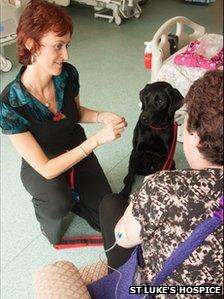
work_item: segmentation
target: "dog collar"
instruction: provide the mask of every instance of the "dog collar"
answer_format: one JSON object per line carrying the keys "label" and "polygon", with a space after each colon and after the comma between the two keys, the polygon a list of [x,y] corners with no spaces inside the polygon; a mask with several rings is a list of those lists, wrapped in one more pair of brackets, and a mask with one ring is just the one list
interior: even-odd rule
{"label": "dog collar", "polygon": [[150,128],[156,131],[160,131],[165,129],[169,127],[170,126],[162,127],[158,127],[150,125],[149,126]]}

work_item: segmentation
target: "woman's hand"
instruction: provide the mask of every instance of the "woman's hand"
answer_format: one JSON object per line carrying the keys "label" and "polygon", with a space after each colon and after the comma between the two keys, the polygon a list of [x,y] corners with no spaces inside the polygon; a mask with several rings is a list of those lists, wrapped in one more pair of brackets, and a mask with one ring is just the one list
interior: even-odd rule
{"label": "woman's hand", "polygon": [[110,112],[97,112],[97,119],[95,120],[99,123],[102,123],[107,125],[108,124],[112,123],[114,121],[119,120],[123,120],[125,124],[126,127],[127,125],[125,118],[117,115],[117,114]]}
{"label": "woman's hand", "polygon": [[120,117],[116,117],[112,122],[107,124],[106,126],[93,136],[93,137],[98,145],[103,145],[101,144],[109,143],[116,139],[120,137],[123,132],[125,127],[126,127],[126,123],[124,119]]}

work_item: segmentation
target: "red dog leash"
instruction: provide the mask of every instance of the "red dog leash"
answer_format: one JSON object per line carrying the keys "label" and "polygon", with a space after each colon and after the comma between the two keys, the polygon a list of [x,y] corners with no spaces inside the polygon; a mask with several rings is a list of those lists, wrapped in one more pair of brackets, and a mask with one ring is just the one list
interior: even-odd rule
{"label": "red dog leash", "polygon": [[170,170],[172,165],[174,155],[176,147],[177,137],[177,130],[178,126],[176,122],[174,122],[173,125],[173,138],[170,149],[169,148],[169,152],[167,158],[167,159],[164,164],[161,170]]}
{"label": "red dog leash", "polygon": [[[59,250],[73,248],[87,247],[92,246],[103,246],[103,240],[101,235],[93,235],[91,236],[79,236],[67,237],[63,237],[60,244],[57,244],[53,246],[56,250]],[[75,201],[79,201],[79,196],[77,192],[75,192],[75,180],[76,172],[74,167],[73,166],[70,170],[69,175],[69,180],[71,192],[72,192],[72,196]],[[58,119],[54,121],[59,121]]]}
{"label": "red dog leash", "polygon": [[[67,237],[63,237],[60,244],[57,244],[53,246],[56,250],[59,250],[73,248],[87,247],[94,246],[103,246],[103,240],[101,235],[93,235],[91,236],[79,236]],[[77,194],[74,190],[75,184],[75,176],[76,174],[75,169],[73,166],[70,170],[69,175],[70,186],[72,193],[73,197],[76,197],[77,200]]]}
{"label": "red dog leash", "polygon": [[[161,169],[161,171],[166,170],[170,170],[172,165],[173,159],[175,153],[177,138],[177,130],[178,126],[176,122],[174,122],[173,125],[173,137],[170,149],[168,154],[167,159]],[[157,127],[150,125],[150,128],[156,131],[161,131],[167,128],[168,127]]]}
{"label": "red dog leash", "polygon": [[68,237],[64,237],[61,242],[62,243],[54,245],[54,248],[58,250],[64,249],[75,248],[85,247],[94,246],[103,246],[103,241],[102,236],[98,235],[99,236],[84,236]]}

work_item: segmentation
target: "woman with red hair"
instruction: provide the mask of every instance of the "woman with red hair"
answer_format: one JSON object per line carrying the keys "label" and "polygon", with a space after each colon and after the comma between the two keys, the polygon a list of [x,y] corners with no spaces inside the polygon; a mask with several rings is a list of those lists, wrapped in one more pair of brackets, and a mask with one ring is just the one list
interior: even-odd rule
{"label": "woman with red hair", "polygon": [[[68,48],[73,31],[72,19],[65,10],[54,4],[41,0],[36,0],[30,2],[22,13],[17,30],[17,45],[19,62],[23,65],[16,79],[7,85],[1,95],[1,115],[0,120],[3,133],[8,135],[14,147],[22,157],[21,178],[24,186],[31,195],[37,219],[40,223],[43,232],[52,244],[59,244],[63,233],[61,229],[64,216],[71,210],[85,219],[95,229],[100,230],[98,207],[102,198],[112,191],[103,171],[93,151],[99,146],[112,141],[120,137],[126,125],[125,119],[113,113],[95,111],[81,106],[79,98],[79,74],[75,67],[65,61],[68,59]],[[105,124],[103,128],[91,137],[86,138],[84,130],[78,123],[97,123]]]}

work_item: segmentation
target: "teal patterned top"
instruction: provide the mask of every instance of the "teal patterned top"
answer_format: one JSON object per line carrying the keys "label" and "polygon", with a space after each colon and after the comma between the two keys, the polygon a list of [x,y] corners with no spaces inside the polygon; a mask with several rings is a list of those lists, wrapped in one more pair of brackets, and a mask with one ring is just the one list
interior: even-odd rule
{"label": "teal patterned top", "polygon": [[[19,114],[16,108],[25,105],[29,108],[30,113],[40,121],[50,119],[52,118],[53,113],[32,95],[28,91],[22,83],[21,80],[21,76],[25,69],[24,65],[16,77],[12,82],[8,84],[1,94],[0,103],[0,125],[3,134],[12,134],[21,133],[29,131],[29,121]],[[56,92],[57,112],[61,112],[60,111],[63,105],[64,90],[66,85],[66,80],[70,79],[74,81],[73,87],[75,90],[75,96],[79,95],[79,76],[78,72],[75,67],[67,63],[66,64],[66,70],[63,66],[61,74],[57,76],[53,76],[53,80]]]}

